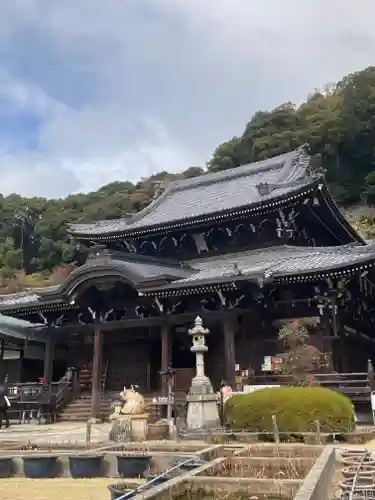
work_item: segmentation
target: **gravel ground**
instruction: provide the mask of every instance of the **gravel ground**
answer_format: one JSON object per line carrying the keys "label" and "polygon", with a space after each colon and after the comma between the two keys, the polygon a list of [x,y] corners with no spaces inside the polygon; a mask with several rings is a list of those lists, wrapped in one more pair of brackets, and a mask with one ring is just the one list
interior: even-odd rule
{"label": "gravel ground", "polygon": [[[112,478],[80,479],[59,478],[53,479],[36,479],[13,478],[9,479],[1,479],[0,484],[0,500],[23,500],[27,499],[44,500],[50,500],[56,498],[60,498],[66,500],[109,500],[110,496],[107,485],[117,482],[121,482],[121,480]],[[140,482],[136,480],[128,480],[133,483]]]}

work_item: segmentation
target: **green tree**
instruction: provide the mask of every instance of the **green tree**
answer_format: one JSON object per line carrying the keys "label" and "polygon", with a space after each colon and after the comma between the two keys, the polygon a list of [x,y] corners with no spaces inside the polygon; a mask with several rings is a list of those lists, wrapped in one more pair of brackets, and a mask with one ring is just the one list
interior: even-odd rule
{"label": "green tree", "polygon": [[[375,161],[374,141],[375,133],[375,67],[370,67],[365,70],[348,75],[335,84],[314,92],[299,106],[290,102],[284,103],[272,110],[258,110],[249,120],[242,135],[233,137],[216,147],[205,168],[193,166],[180,173],[160,172],[135,184],[129,181],[113,182],[92,193],[70,195],[64,199],[52,200],[36,197],[24,198],[19,195],[0,196],[0,229],[1,255],[0,262],[3,275],[24,265],[26,273],[49,272],[65,263],[83,261],[85,254],[69,238],[66,231],[68,223],[89,222],[101,219],[117,219],[128,213],[139,211],[151,202],[158,184],[233,168],[289,151],[307,142],[310,147],[312,169],[323,173],[334,197],[341,206],[348,207],[361,203],[375,204],[375,176],[373,172]],[[370,215],[365,220],[374,220]],[[362,219],[360,225],[365,225]]]}
{"label": "green tree", "polygon": [[22,264],[22,260],[21,251],[15,248],[13,238],[7,237],[4,242],[0,243],[0,281],[2,282],[14,276],[16,271],[20,269]]}
{"label": "green tree", "polygon": [[370,205],[374,205],[375,203],[375,172],[370,172],[365,178],[365,189],[363,193],[363,196],[366,202]]}

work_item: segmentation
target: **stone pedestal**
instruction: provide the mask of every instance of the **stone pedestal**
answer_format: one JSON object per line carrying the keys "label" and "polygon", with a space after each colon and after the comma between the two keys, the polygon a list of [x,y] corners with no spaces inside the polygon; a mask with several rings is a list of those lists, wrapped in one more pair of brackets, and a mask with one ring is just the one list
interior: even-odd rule
{"label": "stone pedestal", "polygon": [[133,441],[146,441],[148,433],[148,414],[143,414],[139,415],[133,415],[131,419],[131,435]]}
{"label": "stone pedestal", "polygon": [[193,378],[187,399],[188,407],[186,424],[188,437],[193,438],[203,437],[208,429],[219,427],[220,423],[217,395],[214,392],[210,379],[204,374],[204,360],[203,355],[208,349],[205,343],[205,336],[210,332],[203,327],[201,318],[198,316],[195,321],[195,326],[188,332],[193,338],[193,345],[190,350],[196,354],[196,361],[197,375]]}
{"label": "stone pedestal", "polygon": [[113,422],[109,438],[113,441],[121,442],[132,441],[146,441],[148,432],[148,414],[130,415],[121,415]]}
{"label": "stone pedestal", "polygon": [[188,432],[205,431],[211,428],[216,428],[220,426],[220,422],[218,409],[217,398],[216,394],[203,394],[201,395],[191,395],[187,396],[188,407],[187,416],[187,428]]}
{"label": "stone pedestal", "polygon": [[103,420],[101,418],[93,417],[89,419],[89,422],[92,424],[99,424],[103,423]]}

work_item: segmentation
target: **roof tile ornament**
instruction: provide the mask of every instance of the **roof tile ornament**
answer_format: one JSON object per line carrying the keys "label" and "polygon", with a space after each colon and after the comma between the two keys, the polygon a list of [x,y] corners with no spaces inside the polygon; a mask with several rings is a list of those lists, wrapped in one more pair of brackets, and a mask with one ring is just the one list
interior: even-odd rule
{"label": "roof tile ornament", "polygon": [[264,183],[261,183],[256,186],[260,195],[260,196],[264,196],[268,195],[272,192],[273,188],[266,182],[262,182]]}
{"label": "roof tile ornament", "polygon": [[166,186],[164,181],[162,180],[158,181],[155,181],[154,183],[155,189],[153,197],[153,200],[156,200],[165,190]]}

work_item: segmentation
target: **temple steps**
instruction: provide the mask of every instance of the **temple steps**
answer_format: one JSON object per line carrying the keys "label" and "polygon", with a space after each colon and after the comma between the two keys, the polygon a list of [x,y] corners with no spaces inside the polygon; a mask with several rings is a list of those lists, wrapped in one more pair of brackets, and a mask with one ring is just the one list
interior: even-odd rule
{"label": "temple steps", "polygon": [[[57,418],[59,422],[70,422],[74,421],[79,422],[87,422],[91,417],[91,402],[92,400],[91,395],[82,395],[68,404],[60,413]],[[104,395],[100,402],[100,410],[102,420],[107,420],[111,412],[111,405],[112,399]]]}
{"label": "temple steps", "polygon": [[[92,399],[90,394],[84,394],[79,397],[67,405],[60,413],[56,419],[60,422],[87,422],[91,417],[91,401]],[[115,393],[104,393],[100,402],[100,409],[101,417],[104,421],[108,421],[109,417],[112,412],[111,403],[120,398],[117,392]],[[146,411],[149,415],[149,422],[155,422],[157,418],[157,413],[155,408],[152,404],[152,396],[145,396]]]}

